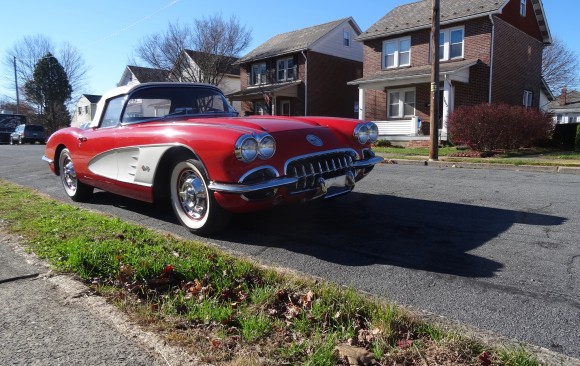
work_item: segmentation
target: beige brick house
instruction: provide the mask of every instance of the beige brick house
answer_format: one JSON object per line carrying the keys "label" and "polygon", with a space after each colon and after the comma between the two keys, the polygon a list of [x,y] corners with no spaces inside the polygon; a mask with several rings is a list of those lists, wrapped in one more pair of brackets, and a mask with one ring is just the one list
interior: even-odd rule
{"label": "beige brick house", "polygon": [[[543,47],[552,41],[541,0],[440,0],[441,23],[440,34],[440,136],[446,140],[448,115],[457,107],[488,102],[539,107],[542,88],[541,68]],[[364,42],[364,64],[363,77],[348,83],[359,87],[359,118],[377,122],[381,135],[391,140],[417,140],[429,138],[419,135],[428,133],[430,90],[430,45],[432,0],[423,0],[396,7],[359,36],[358,40]]]}

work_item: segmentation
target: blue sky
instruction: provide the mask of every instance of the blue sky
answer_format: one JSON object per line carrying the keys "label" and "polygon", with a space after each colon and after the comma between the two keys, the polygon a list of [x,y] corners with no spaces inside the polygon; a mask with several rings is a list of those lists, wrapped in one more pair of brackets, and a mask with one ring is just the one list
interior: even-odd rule
{"label": "blue sky", "polygon": [[[118,0],[83,1],[71,0],[9,0],[2,3],[2,29],[0,37],[0,58],[5,59],[8,50],[25,37],[41,34],[49,38],[57,46],[66,41],[76,47],[89,68],[87,89],[79,92],[90,94],[101,94],[116,86],[138,43],[145,36],[165,31],[169,22],[192,23],[194,19],[212,15],[221,12],[226,19],[235,14],[241,23],[252,30],[253,41],[245,53],[256,47],[274,35],[346,17],[352,16],[363,31],[395,7],[412,0],[364,0],[353,2],[330,0],[296,0],[284,2],[244,2],[228,0],[207,1],[193,0],[144,0],[140,1]],[[580,0],[542,0],[552,35],[562,39],[568,48],[580,56],[580,38],[577,34]],[[6,70],[4,64],[0,62],[0,99],[15,98],[14,83],[4,78],[12,74],[14,70]]]}

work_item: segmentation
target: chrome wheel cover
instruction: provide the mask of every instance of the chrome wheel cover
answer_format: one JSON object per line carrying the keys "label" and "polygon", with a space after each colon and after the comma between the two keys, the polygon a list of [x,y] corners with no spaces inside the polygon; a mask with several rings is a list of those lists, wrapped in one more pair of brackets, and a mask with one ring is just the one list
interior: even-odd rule
{"label": "chrome wheel cover", "polygon": [[66,190],[73,194],[76,192],[78,183],[72,160],[67,156],[62,163],[64,163],[62,171],[62,180]]}
{"label": "chrome wheel cover", "polygon": [[197,221],[202,220],[207,213],[208,205],[208,195],[206,187],[202,177],[198,176],[193,170],[186,170],[181,173],[177,182],[177,194],[180,206],[185,214],[191,219]]}

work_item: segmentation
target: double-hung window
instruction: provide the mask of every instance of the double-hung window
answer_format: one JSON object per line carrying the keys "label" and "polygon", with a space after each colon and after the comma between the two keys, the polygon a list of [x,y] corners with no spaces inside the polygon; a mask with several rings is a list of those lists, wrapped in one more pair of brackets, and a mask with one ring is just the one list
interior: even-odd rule
{"label": "double-hung window", "polygon": [[388,118],[402,118],[411,117],[415,115],[415,99],[416,93],[414,88],[407,89],[400,89],[389,91],[388,96],[387,109]]}
{"label": "double-hung window", "polygon": [[266,71],[266,63],[261,63],[257,64],[253,64],[251,70],[251,75],[250,84],[253,85],[265,84],[267,82]]}
{"label": "double-hung window", "polygon": [[457,28],[445,29],[440,32],[439,47],[439,60],[444,61],[453,59],[464,58],[464,27],[459,27]]}
{"label": "double-hung window", "polygon": [[526,6],[527,0],[520,0],[520,15],[524,17],[526,16]]}
{"label": "double-hung window", "polygon": [[408,66],[412,63],[410,62],[411,56],[411,37],[405,37],[396,39],[384,41],[383,44],[383,62],[382,66],[384,69],[404,66]]}
{"label": "double-hung window", "polygon": [[344,30],[343,33],[343,45],[346,47],[350,47],[350,32],[348,30]]}
{"label": "double-hung window", "polygon": [[277,60],[277,80],[280,81],[293,80],[294,78],[294,62],[292,57],[288,58],[282,59]]}
{"label": "double-hung window", "polygon": [[528,107],[526,108],[532,107],[533,101],[533,92],[528,90],[524,90],[523,96],[523,100],[522,102],[523,106]]}

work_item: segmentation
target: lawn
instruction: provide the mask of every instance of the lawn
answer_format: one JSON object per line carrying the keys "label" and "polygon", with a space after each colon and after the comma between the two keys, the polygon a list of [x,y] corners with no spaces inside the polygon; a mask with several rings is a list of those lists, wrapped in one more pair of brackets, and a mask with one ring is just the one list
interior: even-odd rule
{"label": "lawn", "polygon": [[55,271],[72,274],[83,280],[94,295],[105,297],[145,328],[159,332],[169,343],[180,346],[203,361],[219,365],[346,365],[344,357],[366,357],[384,365],[540,365],[535,356],[521,346],[505,346],[484,344],[444,324],[427,321],[408,310],[382,299],[371,298],[351,288],[261,266],[248,259],[236,257],[205,244],[156,231],[108,216],[64,204],[5,181],[0,181],[0,196],[4,197],[0,210],[0,229],[19,236],[27,250],[48,261]]}

